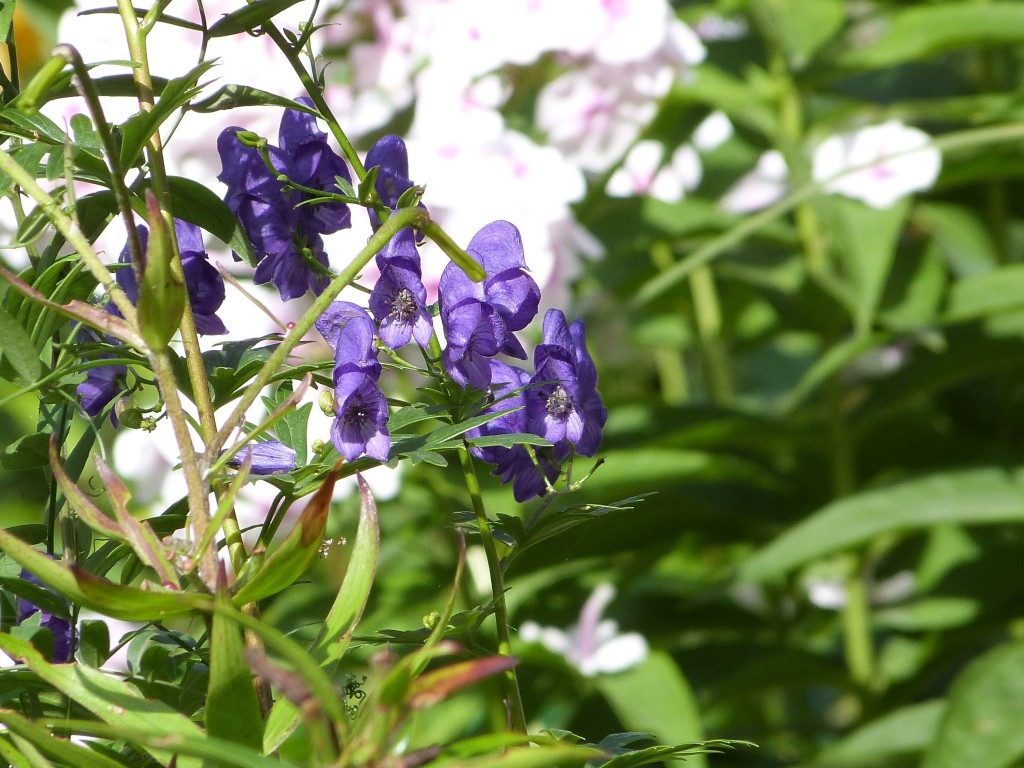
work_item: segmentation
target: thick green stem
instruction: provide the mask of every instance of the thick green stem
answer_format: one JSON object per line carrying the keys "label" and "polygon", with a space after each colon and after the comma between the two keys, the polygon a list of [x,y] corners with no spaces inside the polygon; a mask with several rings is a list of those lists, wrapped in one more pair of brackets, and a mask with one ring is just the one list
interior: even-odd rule
{"label": "thick green stem", "polygon": [[[460,461],[468,491],[471,497],[474,511],[488,565],[498,637],[498,654],[511,657],[511,642],[502,568],[490,528],[471,454],[467,447],[460,447],[459,452]],[[502,673],[507,707],[511,722],[511,730],[515,732],[526,733],[526,720],[516,672],[514,667]]]}

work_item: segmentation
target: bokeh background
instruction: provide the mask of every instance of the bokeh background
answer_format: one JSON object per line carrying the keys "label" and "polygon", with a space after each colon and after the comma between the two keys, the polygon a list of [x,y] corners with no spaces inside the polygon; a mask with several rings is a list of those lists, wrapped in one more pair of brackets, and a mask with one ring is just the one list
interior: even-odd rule
{"label": "bokeh background", "polygon": [[[576,461],[580,489],[553,502],[564,511],[510,563],[507,584],[531,727],[568,728],[592,740],[622,730],[648,731],[668,743],[716,736],[759,744],[690,765],[845,768],[1013,766],[1024,760],[1024,584],[1020,566],[1024,535],[1024,217],[1020,177],[1024,164],[1024,3],[977,0],[728,0],[668,3],[663,0],[353,0],[319,6],[315,41],[331,106],[362,152],[386,132],[407,138],[412,179],[426,186],[425,203],[461,243],[493,219],[509,219],[522,230],[528,261],[549,305],[585,319],[609,417],[600,462]],[[381,509],[384,548],[360,659],[386,638],[399,643],[442,603],[455,569],[457,513],[470,505],[458,477],[440,466],[371,472]],[[120,59],[117,22],[109,15],[77,16],[68,4],[20,0],[14,18],[22,76],[41,65],[56,40],[76,43],[89,61]],[[168,143],[173,168],[220,191],[214,136],[226,124],[244,125],[275,140],[279,109],[188,116]],[[175,461],[159,435],[108,430],[101,436],[154,515],[183,495],[167,471]],[[263,616],[301,638],[328,606],[346,563],[340,543],[304,584],[269,603]],[[296,97],[300,85],[255,37],[226,48],[206,92],[232,82]],[[4,523],[35,522],[45,491],[40,469],[6,439],[0,485]],[[472,732],[497,715],[471,692],[421,716],[409,736],[413,746]],[[179,75],[195,63],[195,35],[170,26],[153,50],[156,74]],[[0,435],[33,433],[34,400],[9,399],[0,414]],[[527,520],[537,503],[520,507],[494,481],[486,488],[489,511]],[[486,599],[486,567],[472,546],[464,605]],[[342,265],[370,230],[364,226],[329,241],[332,263]],[[351,534],[357,502],[341,493],[331,527],[337,538]],[[265,483],[249,493],[251,521],[264,514],[277,491]],[[194,3],[172,0],[167,13],[195,19]],[[445,258],[424,252],[424,270],[437,279]],[[127,650],[144,671],[148,635]],[[308,18],[308,2],[287,9],[285,25]],[[218,0],[204,7],[209,20],[235,7]],[[309,439],[326,439],[327,420],[312,421]],[[47,105],[52,118],[75,110],[69,102]],[[224,316],[258,317],[241,301]],[[112,120],[132,113],[124,101],[110,106]],[[118,252],[124,233],[111,232],[107,251]]]}

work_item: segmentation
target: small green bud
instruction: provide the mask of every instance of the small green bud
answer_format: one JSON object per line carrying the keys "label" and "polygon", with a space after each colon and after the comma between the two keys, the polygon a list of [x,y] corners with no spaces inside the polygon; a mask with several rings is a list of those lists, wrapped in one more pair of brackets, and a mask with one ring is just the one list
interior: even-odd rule
{"label": "small green bud", "polygon": [[334,417],[334,403],[335,399],[333,390],[324,390],[320,392],[318,399],[318,405],[324,414],[330,417]]}
{"label": "small green bud", "polygon": [[435,610],[423,616],[422,621],[423,626],[429,631],[433,631],[439,622],[441,617],[439,611]]}
{"label": "small green bud", "polygon": [[327,448],[327,444],[321,439],[315,439],[312,444],[312,449],[314,453],[318,455],[325,453]]}
{"label": "small green bud", "polygon": [[114,408],[114,413],[120,424],[126,428],[135,429],[141,429],[143,422],[143,412],[138,407],[133,398],[129,397],[123,397],[116,402]]}

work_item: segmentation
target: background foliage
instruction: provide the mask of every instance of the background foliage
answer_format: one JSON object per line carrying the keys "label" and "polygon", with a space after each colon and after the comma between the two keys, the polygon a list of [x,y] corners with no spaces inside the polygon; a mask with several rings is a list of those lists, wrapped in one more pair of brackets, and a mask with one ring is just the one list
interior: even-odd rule
{"label": "background foliage", "polygon": [[[860,2],[836,0],[725,0],[675,4],[676,16],[705,33],[706,58],[675,83],[639,136],[676,151],[711,112],[722,111],[735,128],[728,139],[701,156],[703,176],[680,200],[609,196],[605,185],[620,162],[588,175],[586,193],[573,206],[573,215],[602,245],[604,257],[584,261],[571,294],[588,327],[609,414],[600,466],[576,495],[558,498],[557,505],[590,504],[587,524],[537,538],[516,554],[507,571],[512,622],[568,627],[597,583],[610,580],[619,590],[608,611],[624,629],[643,634],[652,649],[641,663],[620,673],[585,677],[568,661],[538,644],[516,641],[526,709],[534,728],[567,728],[593,741],[615,731],[651,731],[665,744],[707,738],[746,739],[760,745],[709,758],[708,765],[854,767],[1012,766],[1024,759],[1019,723],[1024,677],[1018,565],[1024,512],[1021,442],[1024,435],[1024,211],[1020,204],[1023,6],[1013,2]],[[360,681],[375,639],[420,637],[423,617],[442,608],[458,552],[452,513],[468,507],[455,470],[422,464],[405,469],[395,497],[379,502],[382,551],[372,598],[356,638],[351,674]],[[892,119],[924,129],[942,151],[942,171],[932,188],[881,209],[826,191],[812,180],[813,151],[827,138]],[[0,476],[4,526],[36,524],[46,492],[39,446],[12,439],[35,431],[35,401],[13,400],[0,416],[8,443]],[[147,630],[127,645],[138,681],[159,698],[202,697],[204,672],[174,631]],[[311,641],[339,586],[345,555],[335,549],[296,586],[264,603],[263,619],[299,641]],[[487,727],[489,690],[484,687],[417,714],[408,730],[413,745],[443,741]],[[782,153],[789,175],[774,206],[734,213],[720,203],[769,149]],[[547,57],[508,71],[514,92],[504,116],[540,142],[546,136],[533,122],[537,91],[564,63]],[[335,505],[327,535],[351,537],[359,501],[353,497]],[[527,516],[496,483],[487,483],[484,496],[492,513]],[[486,598],[471,577],[464,586],[466,607]],[[386,128],[408,129],[409,114],[398,111]],[[716,38],[711,23],[733,30]]]}

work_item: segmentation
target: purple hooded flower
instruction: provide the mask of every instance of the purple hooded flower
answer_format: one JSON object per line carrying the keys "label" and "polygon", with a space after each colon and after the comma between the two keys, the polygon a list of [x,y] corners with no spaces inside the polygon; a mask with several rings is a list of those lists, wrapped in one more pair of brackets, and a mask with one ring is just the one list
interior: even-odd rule
{"label": "purple hooded flower", "polygon": [[[222,171],[218,177],[228,188],[225,202],[239,220],[248,235],[259,260],[254,278],[256,284],[273,283],[285,301],[302,296],[308,290],[318,294],[327,287],[329,264],[320,235],[333,233],[350,226],[350,212],[346,204],[334,201],[303,205],[312,194],[287,188],[275,177],[282,174],[299,186],[339,193],[336,177],[351,181],[343,160],[330,147],[325,133],[318,130],[314,116],[297,110],[286,110],[281,121],[278,146],[268,146],[267,150],[276,174],[271,173],[256,149],[242,144],[237,138],[238,126],[225,129],[218,138],[218,150],[222,163]],[[299,99],[306,106],[312,105],[308,99]]]}
{"label": "purple hooded flower", "polygon": [[[389,134],[382,137],[370,148],[365,159],[365,167],[369,169],[377,167],[378,171],[375,188],[378,197],[389,209],[395,209],[400,198],[408,190],[413,187],[413,183],[409,178],[409,169],[407,148],[403,140],[398,136]],[[369,218],[374,231],[380,227],[381,221],[376,211],[368,209]]]}
{"label": "purple hooded flower", "polygon": [[423,349],[429,346],[433,330],[430,314],[426,307],[426,290],[422,283],[420,261],[411,229],[404,229],[396,234],[376,259],[380,275],[369,300],[369,308],[379,323],[380,337],[389,348],[397,349],[405,345],[413,337]]}
{"label": "purple hooded flower", "polygon": [[334,446],[346,460],[351,461],[364,454],[380,461],[387,461],[391,442],[387,427],[388,411],[386,399],[371,374],[358,371],[336,374],[335,385],[334,421],[331,430],[331,436]]}
{"label": "purple hooded flower", "polygon": [[500,352],[523,360],[528,356],[513,332],[524,328],[536,314],[540,298],[540,289],[528,274],[520,234],[516,227],[507,221],[495,221],[482,228],[472,239],[466,250],[484,267],[487,277],[480,283],[474,283],[455,263],[449,263],[443,271],[438,290],[442,323],[448,343],[443,362],[454,380],[464,387],[467,382],[479,388],[485,388],[489,382],[489,367],[479,358],[492,356]]}
{"label": "purple hooded flower", "polygon": [[[90,368],[87,372],[85,381],[77,385],[76,391],[81,401],[84,412],[91,417],[97,417],[104,409],[124,388],[124,378],[127,374],[127,366],[123,364],[111,364]],[[117,427],[116,416],[111,412],[111,422]],[[112,355],[101,355],[98,359],[114,359]]]}
{"label": "purple hooded flower", "polygon": [[351,461],[364,454],[380,461],[386,461],[390,450],[390,436],[387,428],[388,412],[387,401],[377,384],[381,371],[374,342],[375,324],[364,309],[350,302],[337,301],[332,303],[316,322],[316,326],[334,351],[334,420],[331,430],[331,438],[336,449],[346,460]]}
{"label": "purple hooded flower", "polygon": [[[209,261],[202,239],[201,230],[195,225],[179,219],[174,219],[174,229],[180,252],[186,287],[195,320],[197,332],[203,335],[215,335],[226,334],[228,330],[222,321],[216,314],[225,299],[226,292],[223,277]],[[120,268],[116,274],[117,281],[133,304],[138,302],[139,291],[134,270],[130,268]],[[141,224],[137,229],[141,246],[144,253],[148,247],[148,228]],[[119,264],[130,264],[130,254],[126,244],[120,255]],[[115,307],[110,309],[119,315]]]}
{"label": "purple hooded flower", "polygon": [[[73,653],[72,644],[72,624],[66,619],[43,610],[29,601],[19,597],[16,601],[16,623],[20,624],[35,613],[41,613],[40,626],[49,630],[53,638],[53,652],[51,660],[54,663],[65,663],[70,661]],[[20,578],[47,589],[40,579],[26,570],[22,570]]]}
{"label": "purple hooded flower", "polygon": [[536,372],[526,393],[526,431],[540,435],[554,444],[556,458],[565,458],[571,445],[581,455],[592,456],[596,453],[607,417],[607,412],[596,389],[597,375],[585,343],[583,322],[578,320],[568,327],[564,313],[553,308],[547,312],[544,322],[543,343],[536,348],[534,356]]}
{"label": "purple hooded flower", "polygon": [[251,454],[250,473],[254,475],[268,475],[286,473],[296,469],[296,451],[276,440],[268,441],[247,445],[229,461],[228,465],[238,469]]}
{"label": "purple hooded flower", "polygon": [[[498,413],[508,411],[483,425],[467,432],[467,437],[491,436],[526,432],[525,391],[531,377],[527,372],[497,360],[491,360],[491,390],[496,400],[486,409],[485,413]],[[512,483],[515,501],[521,503],[546,492],[547,484],[524,446],[515,445],[510,448],[500,446],[476,447],[471,450],[476,457],[496,467],[491,473],[501,478],[502,483]],[[548,482],[553,482],[560,474],[560,462],[554,459],[549,448],[537,448],[534,452]]]}

